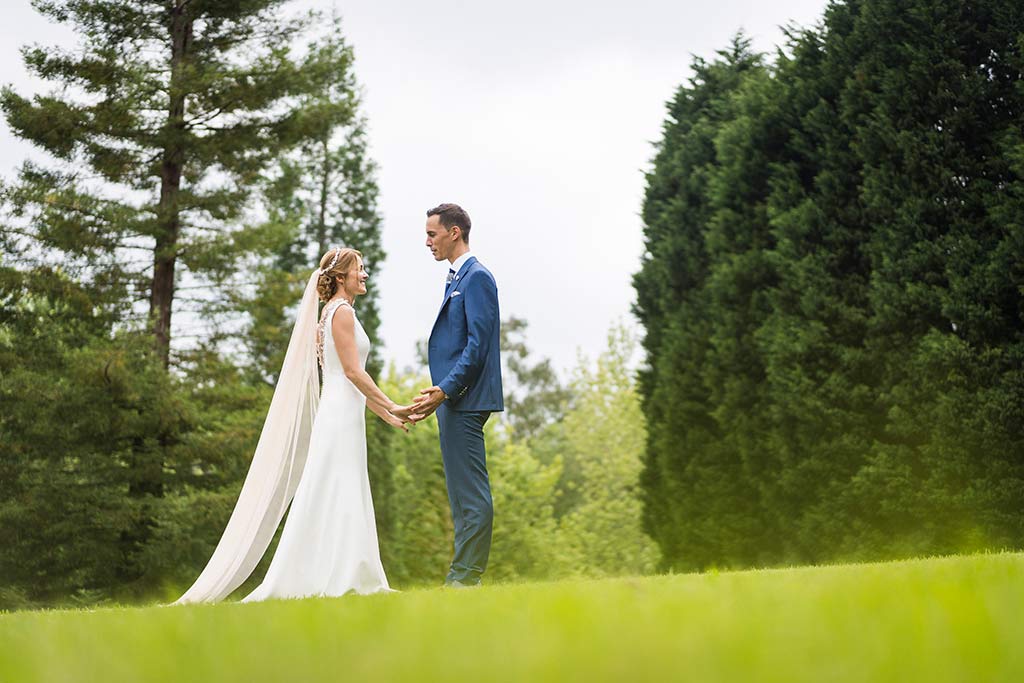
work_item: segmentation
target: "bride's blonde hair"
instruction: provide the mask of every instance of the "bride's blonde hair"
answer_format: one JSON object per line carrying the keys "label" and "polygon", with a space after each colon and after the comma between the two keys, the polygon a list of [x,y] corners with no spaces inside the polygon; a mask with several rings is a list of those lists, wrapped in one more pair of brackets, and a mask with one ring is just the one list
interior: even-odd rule
{"label": "bride's blonde hair", "polygon": [[337,277],[344,279],[345,274],[356,264],[358,258],[362,258],[362,254],[357,249],[347,248],[333,248],[324,254],[320,262],[320,267],[317,285],[317,292],[320,300],[325,302],[331,299],[336,293],[338,289]]}

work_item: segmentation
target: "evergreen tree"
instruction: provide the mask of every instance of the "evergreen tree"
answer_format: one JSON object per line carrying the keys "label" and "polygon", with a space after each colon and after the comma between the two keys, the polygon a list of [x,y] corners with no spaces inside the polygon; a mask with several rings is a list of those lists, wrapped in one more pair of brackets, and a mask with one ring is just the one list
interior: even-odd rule
{"label": "evergreen tree", "polygon": [[1024,9],[1006,0],[966,3],[862,0],[831,4],[819,29],[790,32],[787,52],[780,52],[770,72],[755,70],[704,110],[684,106],[708,97],[711,82],[696,64],[697,78],[675,99],[649,182],[644,216],[649,249],[636,282],[649,359],[641,384],[650,430],[644,480],[647,523],[672,567],[875,558],[1023,545],[1021,401],[1020,174]]}
{"label": "evergreen tree", "polygon": [[[727,465],[709,451],[722,439],[723,429],[716,414],[716,388],[710,385],[705,371],[713,353],[715,303],[710,288],[714,250],[727,250],[731,244],[727,234],[710,241],[717,208],[711,197],[719,163],[716,141],[725,122],[735,118],[734,96],[750,76],[764,74],[760,56],[749,51],[749,41],[738,35],[730,50],[719,52],[719,59],[710,63],[695,58],[690,84],[680,88],[671,104],[648,183],[644,207],[646,252],[634,282],[638,294],[635,312],[647,331],[643,342],[649,366],[640,372],[640,391],[649,426],[643,476],[645,494],[644,527],[658,542],[666,559],[698,565],[713,561],[737,540],[749,537],[749,516],[731,512],[749,491],[743,481],[740,461],[734,456]],[[729,217],[720,216],[719,230],[729,230]]]}
{"label": "evergreen tree", "polygon": [[855,129],[852,144],[862,160],[861,198],[871,234],[864,251],[871,264],[866,346],[881,377],[878,404],[886,419],[864,463],[842,495],[824,502],[818,527],[838,536],[829,518],[853,517],[837,550],[845,554],[945,552],[1023,545],[1024,436],[1020,354],[1024,353],[1019,265],[1023,253],[1019,218],[1021,175],[1016,158],[1024,109],[1024,6],[1003,0],[959,4],[920,0],[912,4],[878,1],[851,4],[847,14],[853,37],[864,46],[843,96],[844,115]]}
{"label": "evergreen tree", "polygon": [[133,584],[146,571],[138,534],[149,529],[138,521],[155,517],[155,500],[125,495],[135,483],[135,477],[164,462],[180,462],[183,455],[179,437],[195,416],[175,390],[174,382],[154,360],[148,340],[138,333],[113,331],[117,318],[96,305],[89,289],[77,284],[59,270],[40,269],[24,272],[0,266],[0,478],[0,577],[0,608],[48,604],[88,604],[113,595],[128,596],[138,588]]}
{"label": "evergreen tree", "polygon": [[[287,342],[291,307],[301,294],[306,278],[326,251],[334,246],[355,248],[361,252],[370,275],[367,294],[359,299],[359,318],[371,339],[379,339],[379,291],[374,272],[382,266],[385,256],[381,241],[381,220],[377,205],[376,165],[368,155],[365,120],[359,113],[358,87],[352,69],[340,69],[332,75],[335,80],[319,94],[320,102],[309,106],[310,110],[344,110],[345,116],[322,116],[309,129],[295,150],[284,156],[263,187],[264,204],[267,211],[267,231],[281,237],[260,269],[252,295],[238,304],[251,314],[253,321],[247,333],[247,345],[259,373],[265,378],[276,378]],[[335,15],[325,36],[309,47],[320,63],[352,63],[352,51],[343,38],[341,20]],[[374,376],[380,370],[379,352],[375,345],[368,364]]]}
{"label": "evergreen tree", "polygon": [[343,76],[351,68],[349,50],[310,50],[303,56],[295,54],[293,43],[311,25],[312,17],[285,20],[276,16],[283,0],[231,3],[176,0],[162,3],[91,0],[35,0],[36,9],[55,22],[72,25],[82,40],[73,52],[35,45],[22,51],[30,73],[59,87],[29,100],[6,87],[0,103],[11,129],[61,162],[49,170],[27,163],[7,197],[24,221],[28,245],[78,264],[97,281],[132,282],[149,303],[148,320],[156,351],[166,365],[171,359],[172,314],[182,279],[195,286],[224,281],[247,264],[243,257],[262,247],[257,230],[240,228],[260,174],[288,148],[329,127],[326,122],[351,120],[354,96]]}

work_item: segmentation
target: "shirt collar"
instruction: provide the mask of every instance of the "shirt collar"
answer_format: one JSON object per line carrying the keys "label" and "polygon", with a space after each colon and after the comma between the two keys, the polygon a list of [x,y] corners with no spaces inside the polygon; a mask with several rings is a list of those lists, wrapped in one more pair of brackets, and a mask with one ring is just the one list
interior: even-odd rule
{"label": "shirt collar", "polygon": [[472,254],[469,250],[459,257],[450,265],[450,269],[455,271],[457,275],[461,269],[472,255]]}

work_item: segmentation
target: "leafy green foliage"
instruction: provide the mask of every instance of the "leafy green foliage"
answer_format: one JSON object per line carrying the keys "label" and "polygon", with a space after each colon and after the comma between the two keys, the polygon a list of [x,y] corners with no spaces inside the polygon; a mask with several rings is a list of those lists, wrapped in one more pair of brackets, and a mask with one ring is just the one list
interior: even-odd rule
{"label": "leafy green foliage", "polygon": [[572,483],[577,488],[577,504],[560,517],[561,542],[565,543],[576,573],[597,576],[614,576],[653,573],[661,553],[643,530],[639,483],[646,432],[644,418],[632,376],[631,361],[636,345],[626,328],[620,327],[610,331],[608,348],[591,368],[581,362],[571,389],[575,402],[563,420],[566,450],[562,456],[565,461],[574,465],[578,475]]}
{"label": "leafy green foliage", "polygon": [[517,440],[528,440],[536,436],[548,425],[560,419],[570,399],[570,392],[563,387],[549,359],[532,362],[530,350],[526,343],[528,322],[522,318],[511,317],[501,323],[501,351],[503,362],[503,382],[505,394],[506,412],[503,416],[511,424],[513,438]]}

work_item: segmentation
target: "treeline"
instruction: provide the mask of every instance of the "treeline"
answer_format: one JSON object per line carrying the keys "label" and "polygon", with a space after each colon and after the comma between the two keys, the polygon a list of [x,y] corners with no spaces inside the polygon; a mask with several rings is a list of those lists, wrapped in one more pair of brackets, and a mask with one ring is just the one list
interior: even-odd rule
{"label": "treeline", "polygon": [[643,202],[646,252],[635,282],[648,359],[639,381],[649,428],[643,476],[645,526],[661,548],[666,566],[678,569],[816,562],[1024,547],[1024,49],[1024,6],[1015,1],[852,0],[830,4],[819,27],[792,31],[773,59],[754,53],[742,36],[713,60],[694,60],[692,77],[672,99]]}
{"label": "treeline", "polygon": [[[7,269],[4,274],[0,353],[3,453],[0,463],[0,528],[0,609],[174,600],[193,581],[211,555],[237,498],[271,396],[267,384],[247,380],[244,368],[219,358],[181,378],[165,373],[147,345],[131,334],[109,335],[109,321],[96,316],[89,298],[65,281],[35,282],[32,297],[15,303],[9,284],[27,276]],[[515,412],[488,422],[488,461],[497,515],[488,582],[653,573],[659,561],[658,548],[641,528],[640,473],[645,431],[633,374],[636,343],[624,329],[612,330],[607,350],[594,361],[582,360],[564,388],[547,363],[530,363],[522,320],[505,321],[505,358],[518,360],[505,370]],[[375,508],[384,566],[394,588],[438,585],[447,571],[453,534],[434,417],[405,434],[386,435],[369,454]],[[162,469],[160,495],[131,496],[131,463],[147,456]],[[412,397],[429,379],[414,371],[399,372],[392,366],[381,376],[382,385],[390,395]],[[240,596],[260,582],[276,546],[276,538],[258,568],[236,594]],[[140,519],[147,520],[145,537],[134,536]],[[541,390],[532,382],[546,377]]]}

